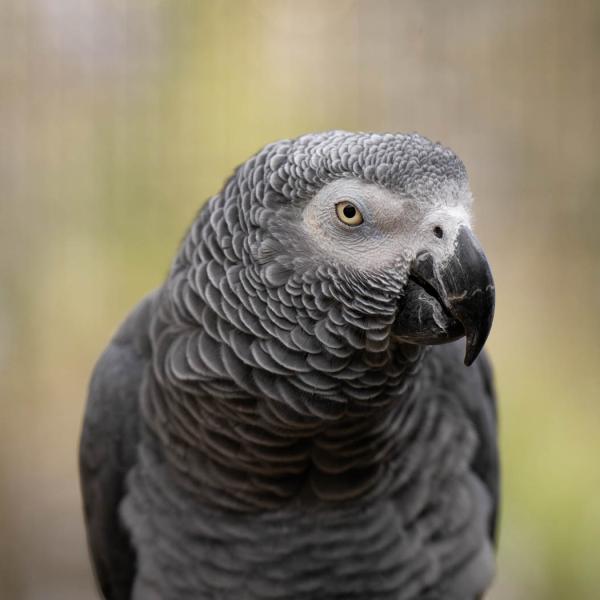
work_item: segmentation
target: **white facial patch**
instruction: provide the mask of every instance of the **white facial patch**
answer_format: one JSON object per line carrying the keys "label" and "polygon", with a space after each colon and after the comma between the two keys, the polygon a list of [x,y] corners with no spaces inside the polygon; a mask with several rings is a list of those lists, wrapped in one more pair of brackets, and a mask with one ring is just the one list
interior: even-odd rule
{"label": "white facial patch", "polygon": [[[455,199],[456,194],[445,194],[436,201],[427,201],[406,197],[377,185],[350,178],[336,180],[322,188],[307,205],[303,212],[303,227],[310,241],[325,255],[336,262],[362,270],[374,270],[389,267],[395,264],[405,264],[423,250],[428,250],[440,263],[452,253],[458,229],[461,225],[470,226],[470,193],[466,190]],[[335,206],[342,201],[350,203],[362,214],[363,220],[359,226],[346,225],[339,217]]]}

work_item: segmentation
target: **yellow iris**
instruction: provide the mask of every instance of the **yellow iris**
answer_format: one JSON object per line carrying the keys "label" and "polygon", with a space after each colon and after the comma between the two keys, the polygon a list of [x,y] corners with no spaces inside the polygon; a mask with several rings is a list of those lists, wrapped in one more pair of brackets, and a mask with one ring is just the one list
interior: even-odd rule
{"label": "yellow iris", "polygon": [[336,212],[339,219],[345,224],[351,226],[357,226],[363,223],[363,217],[360,211],[351,203],[347,201],[343,201],[336,204]]}

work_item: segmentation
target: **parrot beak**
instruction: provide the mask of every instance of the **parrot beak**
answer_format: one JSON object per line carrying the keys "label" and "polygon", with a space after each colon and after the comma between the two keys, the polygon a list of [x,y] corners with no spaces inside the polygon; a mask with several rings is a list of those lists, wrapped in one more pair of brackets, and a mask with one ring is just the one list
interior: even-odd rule
{"label": "parrot beak", "polygon": [[454,252],[446,262],[438,265],[427,251],[418,255],[413,263],[409,277],[440,302],[447,313],[462,325],[466,339],[465,365],[470,366],[481,351],[488,337],[493,319],[495,303],[495,286],[487,259],[477,239],[467,227],[462,226],[457,235]]}

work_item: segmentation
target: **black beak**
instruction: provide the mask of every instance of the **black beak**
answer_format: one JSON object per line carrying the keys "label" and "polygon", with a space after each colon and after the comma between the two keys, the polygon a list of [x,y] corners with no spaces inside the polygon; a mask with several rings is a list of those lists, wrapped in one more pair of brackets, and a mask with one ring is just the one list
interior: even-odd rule
{"label": "black beak", "polygon": [[438,265],[427,251],[419,254],[412,265],[410,277],[437,299],[451,316],[462,324],[466,337],[466,351],[464,361],[465,365],[470,366],[482,350],[489,334],[493,320],[495,301],[495,286],[487,259],[477,239],[467,227],[461,227],[456,240],[455,251],[448,261]]}

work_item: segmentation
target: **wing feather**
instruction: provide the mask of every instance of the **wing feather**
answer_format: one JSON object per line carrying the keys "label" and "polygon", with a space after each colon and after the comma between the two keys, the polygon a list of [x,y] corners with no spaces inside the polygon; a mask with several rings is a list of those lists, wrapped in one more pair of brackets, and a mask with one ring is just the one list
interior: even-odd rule
{"label": "wing feather", "polygon": [[144,370],[150,359],[150,348],[148,340],[148,329],[154,294],[145,298],[127,318],[97,363],[90,384],[80,443],[80,478],[89,549],[98,583],[104,597],[108,600],[124,600],[130,598],[136,569],[135,551],[119,516],[119,507],[125,493],[125,482],[127,474],[135,462],[138,437],[138,396]]}

